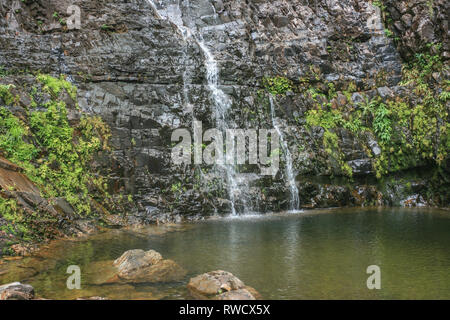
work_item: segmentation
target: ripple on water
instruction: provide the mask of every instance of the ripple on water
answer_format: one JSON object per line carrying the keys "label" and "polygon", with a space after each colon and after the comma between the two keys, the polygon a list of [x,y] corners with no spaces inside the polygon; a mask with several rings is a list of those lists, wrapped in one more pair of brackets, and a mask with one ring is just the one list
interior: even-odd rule
{"label": "ripple on water", "polygon": [[[18,281],[26,282],[33,285],[38,296],[46,298],[70,299],[92,296],[105,296],[112,299],[183,299],[189,297],[185,287],[190,277],[206,272],[219,269],[230,271],[246,283],[256,289],[267,299],[432,299],[450,299],[450,215],[448,211],[429,209],[387,209],[359,208],[273,213],[262,215],[254,213],[238,217],[215,218],[195,223],[133,229],[113,230],[78,240],[54,242],[33,256],[0,264],[0,284]],[[165,258],[174,260],[188,271],[188,275],[180,282],[161,284],[128,284],[106,283],[114,272],[112,261],[129,249],[153,249],[161,253]],[[379,265],[382,273],[382,290],[368,290],[366,286],[366,267],[373,264]],[[67,269],[68,265],[79,265],[82,272],[82,290],[70,290],[66,289]]]}

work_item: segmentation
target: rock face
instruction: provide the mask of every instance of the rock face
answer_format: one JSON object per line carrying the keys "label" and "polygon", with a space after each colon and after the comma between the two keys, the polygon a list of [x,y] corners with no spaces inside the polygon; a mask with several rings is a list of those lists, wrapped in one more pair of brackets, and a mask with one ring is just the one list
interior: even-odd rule
{"label": "rock face", "polygon": [[153,250],[146,251],[139,249],[126,251],[121,257],[114,261],[114,266],[118,267],[118,272],[117,276],[120,281],[133,283],[146,282],[166,282],[179,281],[186,275],[186,271],[173,261],[168,259],[166,260],[162,258],[161,254]]}
{"label": "rock face", "polygon": [[[262,94],[264,77],[283,76],[299,88],[277,96],[274,113],[287,141],[303,207],[308,208],[342,205],[403,205],[412,195],[418,204],[446,206],[450,203],[448,180],[441,177],[442,171],[433,169],[417,175],[418,168],[432,165],[418,153],[411,156],[400,166],[391,160],[383,174],[390,178],[379,182],[374,178],[380,161],[385,161],[380,138],[373,134],[358,136],[348,127],[333,128],[333,147],[324,145],[328,132],[320,126],[307,126],[307,116],[316,103],[308,94],[310,87],[323,93],[336,90],[336,96],[322,104],[350,119],[351,112],[359,111],[366,98],[380,97],[384,103],[400,98],[415,106],[423,102],[415,96],[414,87],[401,84],[403,59],[421,51],[424,42],[442,43],[442,57],[448,65],[448,33],[446,0],[382,1],[388,8],[381,10],[365,0],[286,0],[230,1],[194,0],[178,2],[170,0],[155,1],[156,5],[144,0],[117,0],[105,2],[67,1],[28,1],[0,0],[0,47],[0,64],[12,79],[20,79],[24,73],[37,70],[54,75],[64,74],[78,86],[79,107],[84,111],[101,116],[111,127],[111,154],[99,156],[93,165],[104,171],[113,170],[109,187],[112,194],[120,190],[133,194],[134,207],[125,217],[127,225],[198,219],[216,212],[229,213],[231,207],[225,179],[206,166],[173,165],[171,133],[177,128],[193,128],[193,119],[202,121],[205,130],[216,126],[214,115],[215,108],[207,78],[207,58],[196,40],[185,38],[173,21],[191,29],[209,50],[219,69],[218,87],[230,98],[232,106],[227,115],[240,128],[273,128],[267,95]],[[242,166],[241,193],[236,196],[236,208],[241,211],[245,204],[257,212],[289,209],[289,188],[283,168],[287,161],[283,159],[276,177],[258,177],[258,167]],[[52,15],[55,11],[63,21],[68,18],[67,7],[73,4],[81,8],[81,29],[70,29]],[[384,19],[388,10],[399,42],[385,33]],[[443,132],[448,119],[439,118],[436,133],[429,141],[441,141],[437,132]],[[430,191],[431,179],[441,184],[442,196],[436,196]],[[354,173],[352,182],[335,180],[346,175],[350,169]],[[438,88],[446,76],[437,74],[433,87]],[[444,176],[450,166],[450,157],[443,157]],[[398,182],[394,172],[410,172],[401,176],[403,182]],[[403,131],[408,143],[413,140],[408,129]],[[172,21],[163,17],[168,13],[172,15]]]}
{"label": "rock face", "polygon": [[450,13],[450,8],[447,1],[443,0],[428,1],[424,0],[412,1],[403,1],[389,0],[384,2],[386,7],[386,11],[391,18],[390,22],[393,30],[401,42],[401,46],[399,46],[399,52],[406,58],[411,57],[425,47],[427,43],[441,43],[443,46],[442,55],[447,58],[450,58],[450,45],[448,29],[448,17]]}
{"label": "rock face", "polygon": [[34,288],[30,285],[22,284],[19,282],[14,282],[16,283],[12,283],[0,286],[0,300],[30,300],[34,298]]}
{"label": "rock face", "polygon": [[191,278],[187,286],[192,296],[198,299],[207,299],[230,300],[254,300],[260,297],[259,293],[254,289],[245,285],[242,281],[229,272],[219,270],[210,272]]}
{"label": "rock face", "polygon": [[[82,221],[77,221],[74,218],[75,214],[72,208],[64,198],[45,199],[42,195],[39,188],[23,173],[23,169],[17,166],[0,156],[0,197],[15,201],[22,210],[25,215],[43,217],[41,221],[36,220],[33,227],[40,231],[36,234],[36,238],[43,240],[52,238],[61,237],[68,234],[72,235],[88,233],[96,229],[95,225],[90,222],[85,222],[84,227]],[[0,229],[0,256],[7,248],[5,242],[14,242],[22,240],[17,236],[20,232],[7,233]],[[11,251],[15,254],[23,256],[28,254],[36,249],[35,245],[28,243],[17,243],[7,249]],[[5,226],[6,230],[11,227],[11,222],[6,219],[0,213],[0,227]],[[65,223],[60,222],[64,216]]]}

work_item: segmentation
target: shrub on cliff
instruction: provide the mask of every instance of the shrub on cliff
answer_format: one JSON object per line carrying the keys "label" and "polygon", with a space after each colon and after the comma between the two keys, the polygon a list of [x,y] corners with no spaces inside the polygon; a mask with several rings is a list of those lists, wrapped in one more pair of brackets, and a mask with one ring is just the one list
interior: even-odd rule
{"label": "shrub on cliff", "polygon": [[[14,84],[0,85],[0,154],[23,169],[23,173],[39,188],[42,197],[53,203],[53,199],[62,198],[68,202],[76,214],[81,217],[93,216],[102,206],[109,208],[114,202],[106,190],[107,186],[107,178],[93,170],[92,163],[96,154],[108,150],[109,128],[99,117],[84,114],[76,107],[76,87],[63,78],[55,78],[48,75],[38,74],[30,84],[20,88]],[[29,210],[24,211],[14,198],[14,185],[0,191],[0,218],[3,222],[0,232],[14,235],[22,240],[44,238],[39,221],[54,217],[48,217],[42,208],[34,208],[31,215]],[[69,120],[69,103],[71,113],[77,115]],[[59,219],[66,219],[63,215]],[[23,100],[28,102],[25,106]]]}

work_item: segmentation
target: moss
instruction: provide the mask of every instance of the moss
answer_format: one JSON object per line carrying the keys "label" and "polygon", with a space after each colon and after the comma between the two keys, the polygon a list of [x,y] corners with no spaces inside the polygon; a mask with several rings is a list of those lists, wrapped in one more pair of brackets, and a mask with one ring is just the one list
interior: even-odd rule
{"label": "moss", "polygon": [[69,95],[73,99],[71,100],[76,100],[77,88],[69,82],[64,79],[64,76],[60,76],[59,78],[52,77],[51,75],[40,74],[35,78],[44,85],[43,90],[57,97],[61,91],[61,90],[65,89]]}
{"label": "moss", "polygon": [[263,79],[263,86],[273,95],[284,95],[288,92],[293,90],[293,86],[292,81],[288,79],[285,77],[279,76],[275,76],[277,77],[267,77]]}
{"label": "moss", "polygon": [[[440,47],[435,45],[428,46],[436,54],[424,53],[416,55],[415,60],[406,65],[403,70],[403,85],[408,87],[415,92],[414,103],[398,97],[384,102],[379,96],[360,104],[355,108],[350,104],[343,110],[331,103],[336,94],[335,90],[328,84],[328,93],[322,93],[312,86],[305,90],[315,103],[314,107],[306,113],[306,122],[311,127],[322,127],[325,133],[323,143],[328,154],[340,163],[342,171],[348,175],[349,171],[340,153],[337,138],[334,134],[334,129],[344,128],[350,131],[363,145],[369,156],[373,157],[368,146],[364,145],[363,132],[369,132],[376,136],[382,151],[380,155],[374,158],[373,165],[377,177],[381,178],[391,172],[399,171],[427,163],[433,163],[440,166],[447,158],[450,147],[450,127],[448,121],[448,111],[446,104],[450,95],[450,86],[448,80],[431,88],[430,83],[432,72],[444,72],[445,67],[440,58],[439,51]],[[350,92],[344,93],[350,102]]]}
{"label": "moss", "polygon": [[[79,215],[84,216],[91,214],[92,190],[105,191],[103,178],[91,172],[90,166],[94,155],[98,152],[108,149],[107,142],[110,135],[108,128],[99,117],[82,116],[81,120],[74,127],[69,124],[65,102],[60,99],[59,95],[64,89],[75,98],[76,88],[62,78],[57,79],[48,75],[38,75],[37,80],[43,84],[42,90],[50,92],[54,98],[40,105],[40,110],[28,111],[26,119],[20,120],[4,107],[0,107],[0,148],[8,159],[24,168],[27,176],[43,190],[43,196],[48,198],[63,197],[70,203]],[[35,94],[37,89],[33,88]]]}
{"label": "moss", "polygon": [[15,98],[11,92],[11,89],[14,88],[14,85],[10,84],[6,85],[0,84],[0,99],[2,99],[6,105],[11,105],[15,102]]}
{"label": "moss", "polygon": [[4,108],[0,108],[0,150],[3,150],[9,157],[13,161],[21,163],[22,162],[27,162],[33,160],[38,151],[34,145],[27,143],[24,139],[29,133],[29,128],[19,119],[11,114],[11,112]]}
{"label": "moss", "polygon": [[0,227],[0,230],[15,235],[19,236],[26,241],[30,240],[30,232],[25,222],[25,217],[24,213],[20,209],[16,201],[12,199],[6,199],[0,196],[0,207],[1,217],[6,220],[7,224]]}

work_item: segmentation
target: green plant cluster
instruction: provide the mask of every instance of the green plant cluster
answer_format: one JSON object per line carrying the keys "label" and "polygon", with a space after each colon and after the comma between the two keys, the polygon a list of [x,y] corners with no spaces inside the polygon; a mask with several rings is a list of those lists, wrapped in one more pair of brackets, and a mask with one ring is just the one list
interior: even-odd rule
{"label": "green plant cluster", "polygon": [[14,88],[14,85],[10,84],[6,85],[0,84],[0,99],[2,99],[6,105],[11,105],[15,102],[15,98],[11,92],[11,89]]}
{"label": "green plant cluster", "polygon": [[25,221],[26,217],[14,199],[5,199],[0,196],[0,210],[2,218],[6,220],[8,224],[0,226],[0,230],[4,232],[14,234],[19,236],[26,241],[31,240],[30,232]]}
{"label": "green plant cluster", "polygon": [[43,90],[51,94],[56,99],[64,88],[66,91],[73,100],[76,100],[77,92],[77,88],[69,82],[65,80],[63,76],[60,76],[60,78],[56,78],[49,75],[43,74],[39,74],[36,79],[44,85]]}
{"label": "green plant cluster", "polygon": [[285,77],[280,76],[276,76],[274,77],[269,77],[263,78],[263,86],[273,95],[284,95],[288,92],[293,90],[293,82]]}
{"label": "green plant cluster", "polygon": [[27,111],[26,119],[20,119],[9,111],[6,107],[0,106],[0,148],[6,158],[24,168],[26,176],[41,188],[44,197],[49,198],[61,197],[66,199],[80,216],[87,216],[92,213],[91,202],[91,189],[101,190],[105,189],[103,178],[94,174],[90,171],[90,162],[96,153],[107,148],[107,143],[109,136],[109,129],[100,118],[83,116],[77,124],[72,126],[68,121],[66,103],[58,98],[64,89],[71,97],[76,98],[76,88],[70,83],[61,78],[56,78],[46,75],[39,75],[35,78],[42,84],[42,90],[51,94],[51,99],[38,105],[38,109],[31,109]]}
{"label": "green plant cluster", "polygon": [[[366,144],[365,133],[370,133],[377,137],[382,153],[373,160],[374,170],[378,178],[387,174],[430,162],[440,165],[447,158],[450,147],[450,126],[448,122],[448,109],[446,105],[450,95],[450,81],[444,81],[437,90],[430,85],[431,75],[435,72],[441,72],[445,67],[438,54],[423,53],[416,55],[415,60],[404,67],[402,85],[412,88],[417,99],[407,100],[399,97],[383,102],[381,98],[377,96],[370,100],[366,97],[365,102],[354,106],[349,98],[349,92],[343,92],[349,102],[343,107],[339,107],[333,104],[334,91],[330,89],[327,94],[320,92],[314,88],[310,88],[306,91],[316,103],[314,108],[308,111],[306,121],[309,126],[318,126],[324,129],[323,143],[328,153],[340,163],[342,170],[346,175],[351,176],[351,171],[342,158],[335,129],[344,128],[350,131],[362,144]],[[373,158],[369,146],[365,145],[368,154]]]}

